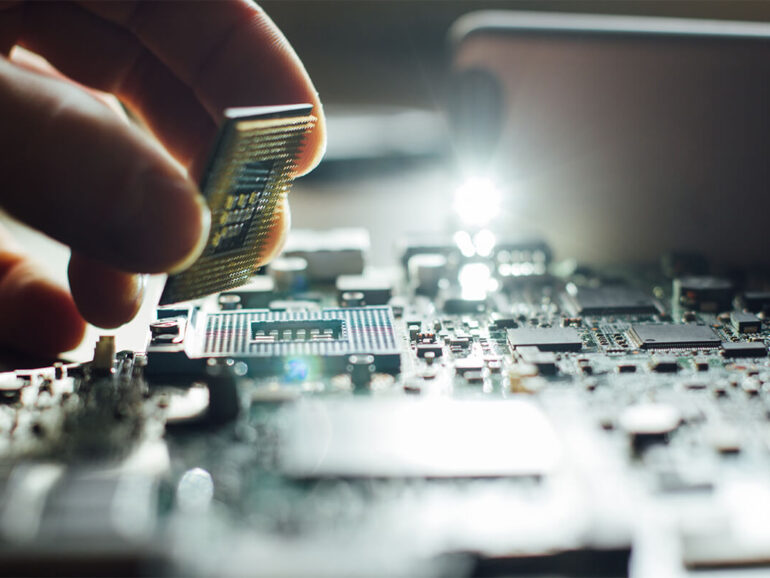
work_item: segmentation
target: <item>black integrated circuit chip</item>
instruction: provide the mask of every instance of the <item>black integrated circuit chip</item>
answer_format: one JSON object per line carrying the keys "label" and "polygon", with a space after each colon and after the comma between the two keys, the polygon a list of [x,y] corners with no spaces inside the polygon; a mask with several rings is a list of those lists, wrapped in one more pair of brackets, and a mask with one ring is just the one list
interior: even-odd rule
{"label": "black integrated circuit chip", "polygon": [[711,328],[707,326],[690,324],[648,324],[634,324],[629,331],[631,337],[638,347],[645,349],[690,348],[715,348],[720,346],[721,341]]}
{"label": "black integrated circuit chip", "polygon": [[637,315],[655,314],[660,312],[656,301],[641,290],[623,285],[614,285],[601,287],[582,287],[578,289],[577,294],[571,297],[577,313],[584,316],[597,315],[630,314]]}
{"label": "black integrated circuit chip", "polygon": [[748,291],[743,294],[742,300],[744,305],[749,311],[756,312],[765,312],[770,311],[770,291]]}
{"label": "black integrated circuit chip", "polygon": [[583,346],[583,341],[579,333],[575,328],[569,327],[548,327],[546,328],[520,328],[508,329],[506,333],[508,343],[511,348],[515,348],[525,346],[534,346],[543,351],[577,351],[581,350]]}
{"label": "black integrated circuit chip", "polygon": [[730,315],[731,324],[735,330],[741,333],[760,333],[762,323],[761,319],[752,313],[741,312],[739,311],[733,311]]}
{"label": "black integrated circuit chip", "polygon": [[650,366],[651,370],[657,373],[675,373],[679,370],[679,366],[676,358],[671,358],[666,357],[666,358],[654,359]]}
{"label": "black integrated circuit chip", "polygon": [[722,344],[723,355],[728,358],[764,357],[766,357],[768,353],[767,348],[763,342],[726,342]]}
{"label": "black integrated circuit chip", "polygon": [[340,275],[336,281],[336,285],[338,296],[338,301],[342,302],[344,293],[360,293],[365,304],[368,305],[386,305],[392,297],[393,291],[393,283],[389,280],[384,278],[360,275]]}
{"label": "black integrated circuit chip", "polygon": [[730,310],[734,292],[734,285],[729,279],[707,276],[690,276],[675,279],[673,286],[675,300],[683,307],[687,309],[708,312],[716,312]]}

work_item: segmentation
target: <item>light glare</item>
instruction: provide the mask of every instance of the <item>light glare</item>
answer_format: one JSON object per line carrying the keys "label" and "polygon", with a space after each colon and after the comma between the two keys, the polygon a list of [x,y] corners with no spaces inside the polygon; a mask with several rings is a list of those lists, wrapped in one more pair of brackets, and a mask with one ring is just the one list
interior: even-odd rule
{"label": "light glare", "polygon": [[460,219],[469,226],[485,226],[500,214],[502,197],[500,191],[494,183],[488,178],[471,178],[461,185],[455,192],[453,207]]}
{"label": "light glare", "polygon": [[479,256],[484,257],[488,257],[491,255],[496,243],[496,239],[494,233],[488,229],[483,229],[474,234],[473,243]]}
{"label": "light glare", "polygon": [[464,257],[469,258],[474,257],[476,250],[471,235],[466,231],[459,231],[454,234],[453,239],[456,245],[459,249]]}
{"label": "light glare", "polygon": [[461,268],[458,276],[458,280],[461,288],[461,295],[463,299],[468,299],[473,300],[486,298],[487,293],[490,289],[490,282],[492,281],[491,272],[488,266],[483,263],[470,263],[465,265]]}

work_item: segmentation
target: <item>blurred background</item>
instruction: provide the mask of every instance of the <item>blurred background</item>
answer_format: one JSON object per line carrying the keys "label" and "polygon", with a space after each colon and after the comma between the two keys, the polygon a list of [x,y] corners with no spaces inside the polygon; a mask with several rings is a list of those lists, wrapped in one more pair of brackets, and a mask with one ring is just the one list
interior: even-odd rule
{"label": "blurred background", "polygon": [[770,2],[745,0],[609,0],[599,1],[565,0],[492,1],[482,0],[267,0],[259,3],[284,32],[304,62],[324,101],[329,104],[374,104],[432,108],[443,104],[449,66],[446,35],[449,28],[456,19],[467,12],[485,9],[676,17],[757,21],[770,21]]}
{"label": "blurred background", "polygon": [[[759,22],[770,21],[770,1],[553,1],[549,0],[529,1],[266,1],[261,3],[292,43],[316,84],[329,115],[329,146],[326,160],[316,172],[296,183],[292,193],[293,223],[298,228],[364,227],[370,231],[372,261],[379,265],[392,263],[400,241],[407,232],[449,231],[457,227],[451,207],[454,193],[464,180],[453,172],[467,151],[459,154],[445,114],[451,92],[452,50],[447,34],[453,24],[461,15],[480,10],[502,10],[690,18],[717,21],[737,20]],[[542,218],[526,223],[507,220],[507,230],[533,228],[532,234],[545,237],[556,246],[556,258],[577,256],[582,259],[654,258],[669,240],[661,237],[657,247],[650,244],[646,254],[610,254],[606,249],[617,242],[608,235],[601,244],[582,235],[576,222],[583,221],[583,231],[605,227],[609,220],[599,221],[596,210],[583,208],[584,214],[573,214],[572,224],[559,223],[538,231]],[[664,212],[667,223],[649,220],[659,231],[648,229],[646,237],[686,221],[682,215],[690,214],[688,232],[681,228],[676,242],[691,239],[696,246],[698,224],[692,212],[692,199],[684,195],[679,205]],[[690,97],[698,91],[714,93],[719,74],[711,70],[712,79],[686,88],[673,97]],[[565,249],[566,239],[550,237],[563,225],[570,227],[569,238],[584,237],[584,245]],[[630,209],[596,201],[596,208],[602,215]],[[662,126],[666,123],[652,110],[640,126]],[[571,181],[567,179],[540,184],[541,190],[552,190]],[[578,107],[561,112],[566,120],[585,112]],[[724,117],[724,101],[702,105],[723,108],[709,114]],[[522,207],[503,207],[503,214],[515,217]],[[618,105],[618,114],[638,104],[628,102]],[[618,238],[626,225],[617,222],[613,235]],[[699,151],[690,154],[704,164],[709,160]],[[575,194],[560,201],[577,203],[582,195]],[[649,139],[669,139],[670,134],[649,135]],[[563,74],[556,64],[549,74]],[[723,179],[731,184],[735,182],[733,173]],[[513,64],[509,76],[521,73]],[[557,139],[555,128],[546,138]],[[572,182],[586,176],[573,174]],[[666,58],[666,49],[655,58]],[[670,74],[681,77],[681,70]],[[529,192],[537,189],[527,184]]]}

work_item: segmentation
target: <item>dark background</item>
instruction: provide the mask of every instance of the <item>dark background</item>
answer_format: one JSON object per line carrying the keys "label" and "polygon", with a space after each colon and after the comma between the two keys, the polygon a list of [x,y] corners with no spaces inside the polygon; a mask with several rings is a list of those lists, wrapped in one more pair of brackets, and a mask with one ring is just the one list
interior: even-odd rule
{"label": "dark background", "polygon": [[442,105],[448,59],[446,33],[453,22],[463,13],[484,9],[509,9],[762,21],[770,21],[770,2],[730,0],[712,1],[581,1],[492,1],[357,0],[268,0],[260,3],[284,32],[304,62],[324,102],[330,104],[368,103],[401,105],[429,108]]}

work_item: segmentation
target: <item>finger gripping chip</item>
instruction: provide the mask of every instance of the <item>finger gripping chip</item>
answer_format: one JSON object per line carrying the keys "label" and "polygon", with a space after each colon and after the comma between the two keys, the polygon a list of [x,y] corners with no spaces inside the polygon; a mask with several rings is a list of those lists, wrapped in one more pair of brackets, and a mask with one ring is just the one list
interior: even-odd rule
{"label": "finger gripping chip", "polygon": [[168,277],[159,303],[165,305],[198,298],[239,286],[248,281],[266,248],[266,242],[289,188],[304,139],[315,123],[311,105],[284,106],[228,109],[201,183],[201,190],[211,211],[212,223],[206,247],[197,261],[185,271]]}

